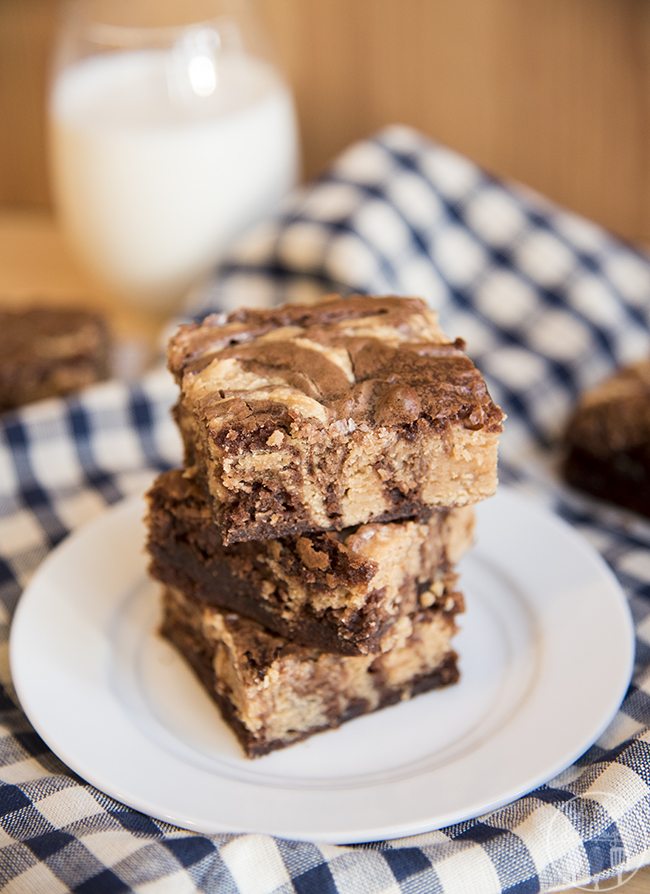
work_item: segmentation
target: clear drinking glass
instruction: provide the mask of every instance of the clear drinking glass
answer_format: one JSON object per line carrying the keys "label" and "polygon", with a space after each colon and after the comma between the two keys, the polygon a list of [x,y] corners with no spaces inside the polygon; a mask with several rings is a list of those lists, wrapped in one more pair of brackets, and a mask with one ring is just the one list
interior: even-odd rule
{"label": "clear drinking glass", "polygon": [[71,245],[81,262],[105,288],[126,300],[161,314],[174,308],[186,291],[205,276],[236,236],[271,210],[298,179],[299,149],[293,100],[287,85],[270,56],[262,30],[246,0],[179,0],[173,3],[149,0],[72,0],[65,6],[55,54],[48,108],[52,183],[57,210]]}

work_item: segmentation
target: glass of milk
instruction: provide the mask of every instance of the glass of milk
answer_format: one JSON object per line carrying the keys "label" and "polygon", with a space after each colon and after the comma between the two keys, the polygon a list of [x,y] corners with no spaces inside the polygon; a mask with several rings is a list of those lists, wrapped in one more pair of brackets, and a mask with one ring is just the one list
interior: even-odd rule
{"label": "glass of milk", "polygon": [[211,271],[229,245],[242,231],[273,211],[298,178],[299,146],[293,101],[287,85],[269,55],[248,3],[223,0],[72,0],[65,9],[56,52],[48,106],[52,185],[58,214],[73,250],[92,275],[109,291],[156,314],[174,310],[184,294]]}

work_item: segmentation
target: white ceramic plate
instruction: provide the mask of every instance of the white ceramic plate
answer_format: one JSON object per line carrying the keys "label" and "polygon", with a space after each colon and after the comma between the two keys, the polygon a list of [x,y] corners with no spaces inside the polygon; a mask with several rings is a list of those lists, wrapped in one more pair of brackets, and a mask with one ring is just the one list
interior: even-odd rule
{"label": "white ceramic plate", "polygon": [[402,837],[477,816],[538,786],[574,761],[599,736],[614,715],[629,683],[633,656],[633,629],[625,597],[612,574],[591,547],[565,523],[513,492],[504,490],[478,507],[477,544],[460,568],[468,609],[456,644],[463,660],[460,685],[424,695],[254,761],[246,760],[213,704],[175,651],[156,634],[159,618],[158,587],[146,579],[141,501],[135,498],[118,505],[64,542],[43,564],[22,597],[11,629],[10,657],[14,683],[27,717],[52,750],[82,777],[110,795],[150,815],[200,832],[265,832],[288,838],[343,843]]}

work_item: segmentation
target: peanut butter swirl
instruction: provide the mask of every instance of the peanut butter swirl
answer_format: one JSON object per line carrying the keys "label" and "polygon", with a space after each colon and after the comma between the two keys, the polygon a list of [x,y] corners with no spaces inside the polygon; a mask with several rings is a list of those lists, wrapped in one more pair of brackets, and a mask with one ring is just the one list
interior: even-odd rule
{"label": "peanut butter swirl", "polygon": [[184,325],[169,345],[169,366],[196,409],[209,416],[216,412],[229,424],[265,410],[277,415],[281,407],[293,417],[311,418],[327,425],[341,420],[348,424],[410,425],[420,418],[442,428],[454,423],[471,430],[500,431],[504,415],[490,397],[483,378],[463,350],[465,344],[459,339],[451,342],[440,329],[436,316],[419,298],[375,298],[356,295],[343,300],[331,295],[314,305],[289,305],[267,310],[239,310],[227,316],[211,315],[199,324]]}

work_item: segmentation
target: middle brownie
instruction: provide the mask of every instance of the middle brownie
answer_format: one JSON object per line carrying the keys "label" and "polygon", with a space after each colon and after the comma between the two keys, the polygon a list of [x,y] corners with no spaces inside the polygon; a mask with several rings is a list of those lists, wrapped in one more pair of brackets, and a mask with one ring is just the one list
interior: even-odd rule
{"label": "middle brownie", "polygon": [[203,602],[237,612],[260,623],[277,634],[301,644],[347,655],[378,653],[390,647],[392,627],[399,618],[443,598],[455,564],[472,542],[475,511],[470,507],[433,511],[428,521],[406,521],[364,525],[338,532],[311,533],[277,540],[243,541],[224,548],[214,523],[211,506],[200,486],[178,469],[159,475],[149,492],[148,541],[151,574],[161,582]]}

